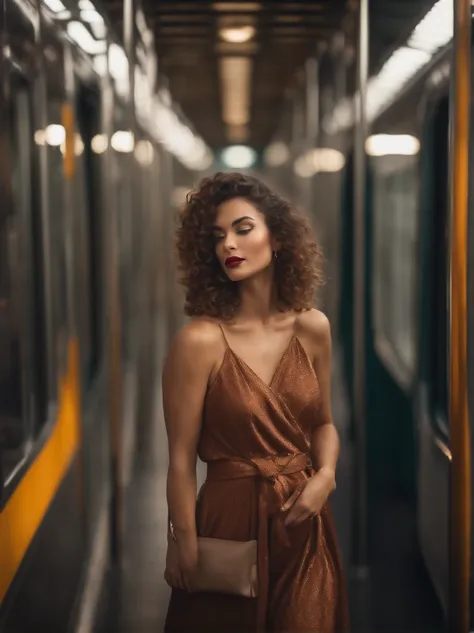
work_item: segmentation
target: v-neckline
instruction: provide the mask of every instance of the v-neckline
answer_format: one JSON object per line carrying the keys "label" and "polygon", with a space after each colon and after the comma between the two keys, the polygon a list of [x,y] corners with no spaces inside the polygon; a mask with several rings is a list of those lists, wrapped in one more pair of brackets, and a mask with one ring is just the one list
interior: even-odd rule
{"label": "v-neckline", "polygon": [[275,367],[275,369],[269,382],[264,381],[252,368],[249,364],[245,361],[227,344],[227,350],[237,361],[242,366],[246,369],[268,390],[272,390],[275,382],[281,370],[281,367],[294,343],[297,338],[295,334],[293,334],[290,339]]}

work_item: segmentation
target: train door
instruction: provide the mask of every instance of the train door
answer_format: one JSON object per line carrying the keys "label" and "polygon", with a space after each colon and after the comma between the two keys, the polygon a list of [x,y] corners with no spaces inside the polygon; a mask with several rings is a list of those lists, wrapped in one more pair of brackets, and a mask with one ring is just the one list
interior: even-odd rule
{"label": "train door", "polygon": [[38,157],[33,144],[34,133],[33,108],[33,85],[19,69],[10,68],[6,73],[8,84],[8,96],[2,103],[1,121],[8,121],[0,138],[0,182],[2,203],[0,210],[0,449],[3,449],[0,456],[1,479],[0,498],[5,503],[13,491],[32,450],[34,442],[47,420],[48,390],[48,364],[44,286],[45,282],[43,259],[42,229],[35,163]]}
{"label": "train door", "polygon": [[74,205],[74,262],[76,321],[81,351],[80,361],[81,383],[84,491],[87,529],[89,546],[93,546],[97,527],[105,531],[107,522],[106,517],[110,492],[110,449],[109,422],[107,412],[107,391],[105,331],[105,321],[104,218],[102,206],[101,155],[93,150],[96,145],[94,139],[102,134],[101,125],[101,103],[99,90],[94,85],[86,85],[76,77],[73,107],[76,121],[74,133],[74,177],[71,183]]}
{"label": "train door", "polygon": [[441,603],[447,608],[449,581],[448,534],[449,516],[449,473],[450,463],[448,413],[447,335],[448,329],[448,203],[449,107],[448,98],[444,97],[433,106],[424,130],[422,163],[422,233],[424,241],[421,245],[422,260],[420,289],[421,295],[419,322],[420,341],[417,410],[419,439],[418,482],[418,525],[420,544],[427,567]]}

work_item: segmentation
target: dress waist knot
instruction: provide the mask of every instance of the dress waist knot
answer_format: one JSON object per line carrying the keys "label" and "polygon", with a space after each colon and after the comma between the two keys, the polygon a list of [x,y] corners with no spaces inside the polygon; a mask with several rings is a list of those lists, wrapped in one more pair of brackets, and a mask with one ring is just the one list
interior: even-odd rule
{"label": "dress waist knot", "polygon": [[287,455],[276,455],[246,459],[234,458],[212,461],[207,464],[207,480],[211,482],[253,477],[258,480],[258,531],[257,535],[258,551],[258,558],[257,562],[259,583],[258,606],[258,631],[265,631],[268,597],[269,573],[268,565],[269,557],[268,538],[269,518],[270,520],[267,498],[266,485],[278,486],[280,477],[304,471],[309,475],[314,473],[309,455],[302,453],[296,453]]}

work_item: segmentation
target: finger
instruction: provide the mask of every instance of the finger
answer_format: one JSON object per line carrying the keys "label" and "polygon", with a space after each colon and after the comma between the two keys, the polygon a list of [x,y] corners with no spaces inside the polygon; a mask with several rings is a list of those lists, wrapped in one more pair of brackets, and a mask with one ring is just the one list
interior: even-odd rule
{"label": "finger", "polygon": [[285,512],[292,508],[294,504],[297,500],[301,494],[303,488],[300,484],[293,492],[291,495],[283,505],[281,508],[281,512]]}
{"label": "finger", "polygon": [[294,506],[291,511],[286,518],[285,523],[286,526],[296,526],[312,516],[311,513],[306,510],[304,510],[297,506]]}

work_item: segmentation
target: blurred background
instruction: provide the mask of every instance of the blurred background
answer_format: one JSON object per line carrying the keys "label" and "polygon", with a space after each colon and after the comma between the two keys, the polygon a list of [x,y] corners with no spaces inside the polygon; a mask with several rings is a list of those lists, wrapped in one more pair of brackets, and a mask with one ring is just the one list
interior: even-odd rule
{"label": "blurred background", "polygon": [[470,186],[471,118],[471,1],[463,0],[189,1],[109,0],[0,0],[0,632],[154,633],[162,629],[170,592],[163,579],[167,516],[165,492],[167,445],[161,406],[160,370],[172,336],[185,322],[172,252],[175,216],[192,186],[217,170],[249,171],[294,201],[312,223],[325,256],[327,281],[316,300],[331,322],[333,341],[333,415],[342,440],[337,489],[332,501],[347,575],[353,631],[468,633],[471,622],[471,469],[472,422],[467,403],[474,390],[472,365],[473,205]]}

